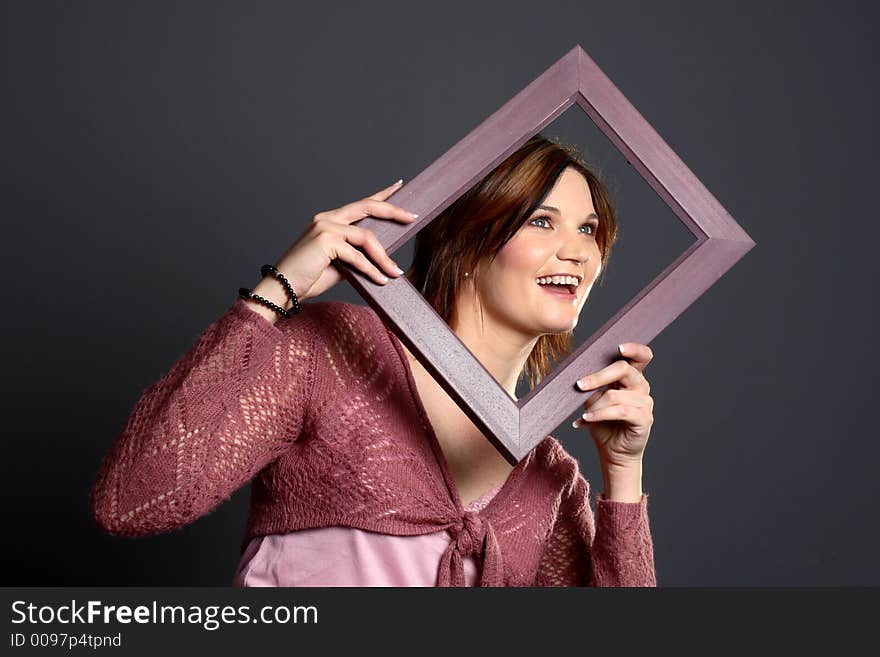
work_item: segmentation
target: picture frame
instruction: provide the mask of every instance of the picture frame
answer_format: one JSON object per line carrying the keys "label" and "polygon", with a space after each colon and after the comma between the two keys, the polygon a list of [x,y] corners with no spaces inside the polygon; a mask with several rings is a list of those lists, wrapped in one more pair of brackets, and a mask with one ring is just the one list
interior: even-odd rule
{"label": "picture frame", "polygon": [[529,139],[575,103],[580,107],[694,235],[694,242],[564,360],[522,399],[513,400],[409,281],[403,275],[381,286],[347,263],[337,260],[333,264],[479,429],[512,465],[517,463],[573,413],[594,391],[582,391],[574,384],[578,378],[602,368],[620,358],[617,345],[623,342],[649,343],[755,246],[754,242],[578,44],[387,200],[421,215],[408,225],[367,216],[356,223],[373,231],[390,256]]}

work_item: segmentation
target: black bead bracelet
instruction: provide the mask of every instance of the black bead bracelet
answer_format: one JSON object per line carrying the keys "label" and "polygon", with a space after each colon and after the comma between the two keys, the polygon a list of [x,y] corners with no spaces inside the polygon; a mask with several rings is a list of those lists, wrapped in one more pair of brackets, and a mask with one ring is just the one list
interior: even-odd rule
{"label": "black bead bracelet", "polygon": [[264,278],[270,274],[280,281],[286,290],[292,302],[292,312],[285,309],[244,287],[239,288],[239,294],[242,298],[251,299],[269,308],[283,317],[288,318],[293,314],[299,313],[301,309],[298,299],[291,285],[286,277],[273,266],[269,264],[264,264],[261,269],[261,273]]}
{"label": "black bead bracelet", "polygon": [[296,295],[288,279],[272,265],[268,264],[264,264],[261,269],[261,275],[265,277],[270,274],[280,281],[285,288],[292,303],[292,310],[294,314],[300,312],[301,309]]}

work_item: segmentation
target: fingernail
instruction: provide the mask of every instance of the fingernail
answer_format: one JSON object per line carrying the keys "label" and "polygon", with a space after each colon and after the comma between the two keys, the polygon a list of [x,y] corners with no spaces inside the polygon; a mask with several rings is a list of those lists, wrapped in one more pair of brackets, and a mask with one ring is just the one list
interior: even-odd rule
{"label": "fingernail", "polygon": [[400,275],[404,274],[404,272],[401,268],[397,267],[396,266],[395,270],[398,275]]}
{"label": "fingernail", "polygon": [[380,279],[383,283],[385,283],[389,282],[390,279],[386,276],[381,274]]}
{"label": "fingernail", "polygon": [[579,419],[577,419],[572,422],[572,426],[573,428],[577,428],[579,425]]}
{"label": "fingernail", "polygon": [[582,380],[578,380],[577,383],[578,387],[582,390],[585,391],[589,389],[588,386],[589,381],[588,379],[584,379]]}
{"label": "fingernail", "polygon": [[419,214],[410,212],[408,214],[414,218],[418,218],[419,216]]}
{"label": "fingernail", "polygon": [[583,413],[582,417],[584,420],[588,420],[592,418],[594,416],[594,412],[590,411]]}
{"label": "fingernail", "polygon": [[404,179],[400,179],[394,183],[394,185],[398,185],[402,184],[403,180]]}
{"label": "fingernail", "polygon": [[619,346],[618,344],[618,349],[621,354],[624,354],[624,347],[621,343]]}

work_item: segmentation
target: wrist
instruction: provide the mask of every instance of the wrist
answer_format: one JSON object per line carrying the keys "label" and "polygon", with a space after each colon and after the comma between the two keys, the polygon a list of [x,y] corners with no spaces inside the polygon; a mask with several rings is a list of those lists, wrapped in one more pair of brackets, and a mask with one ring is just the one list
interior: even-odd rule
{"label": "wrist", "polygon": [[[258,282],[256,286],[252,289],[253,293],[274,303],[284,309],[290,311],[292,307],[292,301],[289,297],[285,288],[279,280],[271,276],[266,276]],[[252,299],[245,299],[244,302],[251,308],[271,323],[275,324],[280,317],[278,313],[259,302]]]}
{"label": "wrist", "polygon": [[640,502],[643,493],[642,486],[642,465],[640,460],[632,464],[622,465],[602,464],[602,474],[604,486],[604,496],[606,500],[625,502]]}
{"label": "wrist", "polygon": [[292,302],[288,295],[286,290],[280,281],[272,276],[266,276],[260,280],[252,290],[256,294],[278,305],[286,310],[290,310],[292,306]]}

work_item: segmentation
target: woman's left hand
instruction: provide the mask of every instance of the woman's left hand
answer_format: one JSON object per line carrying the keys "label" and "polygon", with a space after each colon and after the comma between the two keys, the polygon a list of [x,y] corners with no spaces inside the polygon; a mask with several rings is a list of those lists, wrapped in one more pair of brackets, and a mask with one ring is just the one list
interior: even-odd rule
{"label": "woman's left hand", "polygon": [[605,391],[599,390],[587,399],[583,406],[584,410],[595,414],[586,421],[581,416],[573,423],[577,428],[586,424],[597,447],[601,464],[605,467],[625,469],[640,464],[652,426],[654,401],[650,395],[650,385],[642,373],[653,357],[653,351],[646,345],[630,342],[622,345],[626,359],[622,358],[587,377],[578,380],[578,387],[584,390],[592,390],[611,383]]}

